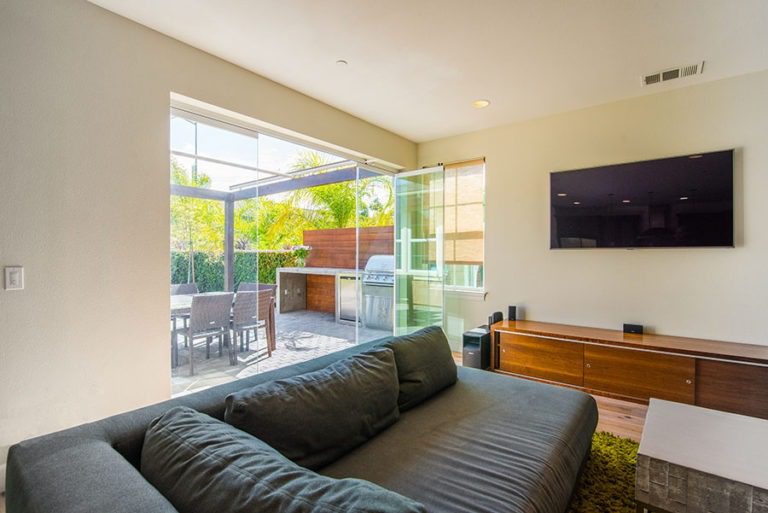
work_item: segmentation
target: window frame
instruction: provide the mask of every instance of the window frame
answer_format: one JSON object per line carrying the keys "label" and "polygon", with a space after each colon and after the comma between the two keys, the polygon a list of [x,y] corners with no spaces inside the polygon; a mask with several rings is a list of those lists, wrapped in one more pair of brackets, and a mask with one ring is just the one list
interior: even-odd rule
{"label": "window frame", "polygon": [[[481,267],[483,274],[482,287],[471,286],[451,285],[447,284],[448,276],[447,270],[448,262],[446,258],[443,264],[446,269],[445,274],[444,291],[447,293],[471,296],[481,296],[484,298],[487,293],[486,282],[486,210],[487,212],[486,201],[487,163],[485,157],[476,157],[478,158],[464,159],[444,164],[444,173],[448,170],[480,164],[482,165],[482,237],[483,255]],[[450,208],[454,208],[458,214],[459,201],[455,201]],[[443,246],[447,241],[445,231]],[[457,187],[454,187],[455,195],[458,194]],[[454,229],[454,233],[459,233]]]}

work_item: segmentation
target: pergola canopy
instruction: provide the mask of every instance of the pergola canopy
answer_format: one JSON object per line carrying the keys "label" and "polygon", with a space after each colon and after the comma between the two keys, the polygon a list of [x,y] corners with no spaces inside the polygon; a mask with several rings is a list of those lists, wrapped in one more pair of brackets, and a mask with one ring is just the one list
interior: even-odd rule
{"label": "pergola canopy", "polygon": [[[215,200],[224,202],[225,238],[224,243],[225,291],[233,291],[234,287],[234,207],[236,201],[268,196],[318,186],[357,180],[381,175],[382,172],[363,168],[361,164],[353,163],[349,167],[323,172],[293,177],[282,178],[277,181],[270,181],[261,185],[256,185],[229,192],[175,184],[171,184],[171,195],[209,200]],[[313,168],[301,172],[312,172]]]}

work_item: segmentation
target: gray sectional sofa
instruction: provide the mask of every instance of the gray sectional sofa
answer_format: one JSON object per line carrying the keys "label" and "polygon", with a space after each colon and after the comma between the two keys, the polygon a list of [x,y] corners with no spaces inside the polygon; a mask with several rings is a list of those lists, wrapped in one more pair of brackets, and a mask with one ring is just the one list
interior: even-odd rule
{"label": "gray sectional sofa", "polygon": [[[360,446],[354,444],[339,454],[324,453],[323,459],[314,459],[319,474],[333,478],[356,478],[370,482],[418,503],[430,513],[503,512],[563,513],[566,509],[590,447],[597,420],[597,407],[590,395],[568,389],[461,367],[455,383],[428,397],[419,397],[419,385],[401,373],[409,367],[410,353],[395,353],[402,391],[417,399],[388,417]],[[158,426],[157,417],[172,418],[174,411],[203,412],[210,423],[226,425],[216,420],[236,416],[237,404],[257,400],[260,409],[271,407],[254,390],[275,389],[274,384],[301,380],[306,374],[335,368],[363,352],[382,353],[381,346],[392,347],[392,337],[360,345],[308,362],[262,374],[74,428],[22,442],[10,448],[6,481],[7,513],[80,512],[177,512],[166,492],[154,487],[142,473],[148,462],[141,459],[145,436]],[[309,426],[329,420],[316,417],[295,420]],[[226,424],[244,439],[258,440]],[[247,418],[242,426],[234,425],[248,432]],[[425,358],[431,353],[423,352],[413,358]],[[411,336],[410,343],[418,342],[418,335]],[[315,506],[314,511],[332,511]],[[283,420],[292,414],[287,409]]]}

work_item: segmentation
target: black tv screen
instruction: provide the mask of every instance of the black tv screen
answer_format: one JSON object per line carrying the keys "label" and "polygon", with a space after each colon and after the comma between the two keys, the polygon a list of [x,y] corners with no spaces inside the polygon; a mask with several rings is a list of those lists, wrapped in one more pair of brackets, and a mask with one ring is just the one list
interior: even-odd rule
{"label": "black tv screen", "polygon": [[702,247],[733,246],[733,150],[715,152],[551,173],[551,248],[631,248],[654,247]]}

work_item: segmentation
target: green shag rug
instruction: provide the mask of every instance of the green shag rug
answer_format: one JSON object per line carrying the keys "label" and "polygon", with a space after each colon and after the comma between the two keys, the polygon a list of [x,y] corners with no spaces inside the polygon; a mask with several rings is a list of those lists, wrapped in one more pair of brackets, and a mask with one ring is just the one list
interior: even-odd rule
{"label": "green shag rug", "polygon": [[636,458],[639,444],[633,440],[622,438],[606,432],[594,433],[590,457],[584,470],[569,508],[569,513],[635,513],[634,490]]}

